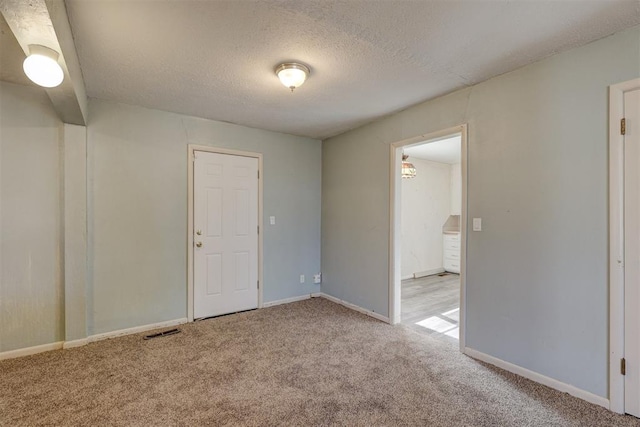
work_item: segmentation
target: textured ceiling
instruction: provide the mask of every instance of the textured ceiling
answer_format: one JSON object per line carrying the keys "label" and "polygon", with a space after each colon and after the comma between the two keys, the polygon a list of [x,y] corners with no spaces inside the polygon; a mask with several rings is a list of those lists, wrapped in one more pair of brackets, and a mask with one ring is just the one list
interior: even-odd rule
{"label": "textured ceiling", "polygon": [[[233,1],[170,1],[66,0],[66,4],[88,92],[88,96],[315,138],[332,136],[420,102],[512,70],[555,53],[593,41],[640,22],[640,3],[636,0],[564,1],[560,0],[374,1],[351,0]],[[308,82],[292,94],[279,83],[273,71],[274,66],[285,60],[303,61],[313,69]]]}
{"label": "textured ceiling", "polygon": [[29,80],[24,73],[22,66],[25,56],[23,51],[2,14],[0,14],[0,80],[16,84],[37,86]]}

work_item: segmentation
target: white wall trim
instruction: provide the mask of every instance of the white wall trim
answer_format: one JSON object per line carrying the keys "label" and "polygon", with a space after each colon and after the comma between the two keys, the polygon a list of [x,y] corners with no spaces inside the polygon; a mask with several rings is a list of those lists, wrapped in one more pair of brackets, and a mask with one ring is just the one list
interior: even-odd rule
{"label": "white wall trim", "polygon": [[404,276],[401,277],[401,281],[429,276],[446,272],[444,268],[435,268],[437,269],[432,269],[424,271],[418,272],[416,272],[410,275]]}
{"label": "white wall trim", "polygon": [[438,274],[446,272],[444,268],[435,268],[437,269],[432,269],[420,272],[417,272],[413,274],[414,279],[415,278],[419,278]]}
{"label": "white wall trim", "polygon": [[47,344],[29,347],[0,353],[0,360],[4,360],[32,355],[53,350],[58,350],[63,348],[63,342],[61,341]]}
{"label": "white wall trim", "polygon": [[14,350],[0,353],[0,360],[8,359],[26,356],[54,350],[67,349],[83,346],[90,343],[112,338],[144,332],[156,329],[164,328],[188,323],[187,318],[182,318],[150,324],[98,334],[81,339],[69,341],[63,341],[31,347]]}
{"label": "white wall trim", "polygon": [[554,389],[571,395],[591,403],[607,408],[609,408],[609,399],[596,395],[592,393],[576,387],[516,365],[478,351],[470,348],[465,348],[463,353],[470,357],[484,362],[544,385]]}
{"label": "white wall trim", "polygon": [[459,340],[460,351],[464,351],[466,339],[466,263],[467,241],[467,183],[468,129],[466,123],[461,125],[395,142],[390,145],[390,187],[389,210],[390,214],[389,237],[389,315],[392,324],[400,323],[401,306],[400,296],[401,282],[400,260],[401,244],[400,239],[401,233],[400,222],[395,219],[400,217],[401,208],[400,203],[401,187],[400,169],[401,165],[400,159],[402,147],[413,145],[427,141],[432,142],[443,139],[455,134],[461,133],[461,177],[462,191],[461,216],[461,243],[460,266],[460,319],[459,324],[460,336]]}
{"label": "white wall trim", "polygon": [[460,327],[459,344],[460,352],[466,347],[466,275],[467,243],[468,193],[468,129],[466,124],[460,125],[461,133],[461,193],[462,198],[461,205],[461,242],[460,265],[460,315],[459,323]]}
{"label": "white wall trim", "polygon": [[263,237],[264,233],[263,220],[263,157],[261,153],[243,151],[207,146],[188,144],[187,148],[188,154],[188,170],[187,243],[187,318],[190,323],[194,320],[193,262],[194,258],[193,253],[193,230],[194,226],[193,222],[194,184],[194,152],[199,151],[248,157],[257,158],[258,162],[259,181],[258,184],[258,224],[260,232],[258,235],[258,279],[259,283],[258,294],[258,308],[263,308],[263,290],[264,286],[263,273]]}
{"label": "white wall trim", "polygon": [[624,215],[624,139],[619,130],[619,123],[624,111],[624,93],[640,88],[640,78],[609,86],[609,293],[609,310],[610,314],[609,331],[609,390],[610,410],[619,413],[625,413],[624,377],[620,372],[620,359],[624,357]]}
{"label": "white wall trim", "polygon": [[319,297],[324,298],[328,300],[346,307],[353,310],[364,314],[386,323],[391,323],[389,318],[373,311],[365,309],[361,307],[327,294],[323,293],[315,294]]}
{"label": "white wall trim", "polygon": [[271,307],[279,305],[291,303],[306,300],[312,298],[312,294],[305,294],[307,295],[298,296],[269,302],[263,303],[262,307],[264,308]]}
{"label": "white wall trim", "polygon": [[68,349],[83,346],[89,343],[89,338],[82,338],[84,339],[80,339],[68,341],[64,341],[63,344],[63,349]]}
{"label": "white wall trim", "polygon": [[87,338],[88,342],[94,342],[112,338],[144,332],[156,329],[169,327],[187,323],[188,322],[187,318],[181,318],[172,320],[139,326],[125,329],[117,330],[109,332],[93,335]]}

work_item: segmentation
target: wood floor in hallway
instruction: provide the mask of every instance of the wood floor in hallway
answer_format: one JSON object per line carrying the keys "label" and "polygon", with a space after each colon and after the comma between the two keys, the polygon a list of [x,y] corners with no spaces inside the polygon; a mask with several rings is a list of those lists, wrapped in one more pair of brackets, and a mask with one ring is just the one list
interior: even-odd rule
{"label": "wood floor in hallway", "polygon": [[401,291],[401,323],[406,325],[421,333],[436,337],[457,345],[459,332],[458,328],[460,300],[460,278],[458,274],[448,273],[437,274],[420,278],[403,280]]}

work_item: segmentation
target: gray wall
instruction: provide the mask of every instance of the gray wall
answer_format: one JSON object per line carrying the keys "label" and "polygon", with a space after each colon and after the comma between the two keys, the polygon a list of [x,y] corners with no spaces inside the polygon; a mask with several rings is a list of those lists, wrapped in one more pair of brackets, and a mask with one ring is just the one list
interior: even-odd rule
{"label": "gray wall", "polygon": [[[607,396],[608,306],[607,268],[608,204],[607,194],[608,86],[640,76],[640,27],[634,28],[435,100],[414,107],[387,118],[323,142],[322,291],[387,316],[388,312],[389,176],[389,143],[465,123],[469,124],[468,177],[468,217],[483,217],[483,231],[468,234],[466,346],[601,396]],[[352,158],[357,158],[359,168],[347,167]]]}
{"label": "gray wall", "polygon": [[[321,141],[91,99],[88,128],[62,125],[43,89],[0,83],[0,352],[56,342],[73,340],[96,334],[186,317],[187,167],[187,143],[262,152],[264,163],[264,303],[319,292],[321,286],[312,284],[312,276],[320,270]],[[268,226],[271,214],[277,216],[277,225]],[[307,284],[299,284],[299,274],[306,274]]]}
{"label": "gray wall", "polygon": [[[254,129],[154,110],[95,100],[91,100],[88,130],[88,184],[90,285],[89,290],[89,333],[94,334],[173,319],[186,317],[187,167],[187,144],[207,145],[262,153],[264,166],[264,303],[320,291],[320,286],[312,284],[312,275],[320,270],[321,142],[316,140]],[[270,226],[267,218],[272,215],[277,217],[276,226]],[[306,274],[307,284],[299,284],[299,274]]]}
{"label": "gray wall", "polygon": [[61,230],[61,157],[59,139],[61,125],[45,92],[40,89],[0,82],[0,352],[64,340],[64,329]]}

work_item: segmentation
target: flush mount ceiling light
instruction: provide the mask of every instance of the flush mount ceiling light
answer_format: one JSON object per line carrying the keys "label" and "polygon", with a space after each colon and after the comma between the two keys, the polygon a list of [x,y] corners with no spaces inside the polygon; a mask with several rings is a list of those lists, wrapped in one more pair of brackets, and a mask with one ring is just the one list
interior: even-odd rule
{"label": "flush mount ceiling light", "polygon": [[275,69],[276,74],[284,86],[288,88],[292,91],[303,84],[310,73],[309,67],[300,63],[290,62],[286,62],[278,65]]}
{"label": "flush mount ceiling light", "polygon": [[29,45],[29,51],[30,53],[24,61],[23,65],[23,69],[28,78],[42,87],[51,88],[55,87],[61,84],[64,78],[64,73],[58,62],[59,54],[55,51],[49,48],[39,45]]}
{"label": "flush mount ceiling light", "polygon": [[408,155],[404,154],[402,156],[402,163],[401,174],[402,178],[415,178],[417,174],[416,168],[415,168],[413,164],[407,161],[409,157]]}

